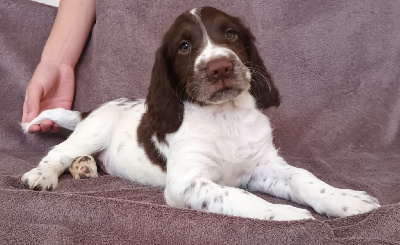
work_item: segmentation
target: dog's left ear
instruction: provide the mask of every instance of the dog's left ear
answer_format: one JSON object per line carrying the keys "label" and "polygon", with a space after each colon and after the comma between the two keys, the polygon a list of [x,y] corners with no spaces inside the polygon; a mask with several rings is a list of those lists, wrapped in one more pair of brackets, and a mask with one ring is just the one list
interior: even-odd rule
{"label": "dog's left ear", "polygon": [[250,69],[251,75],[251,94],[255,97],[258,108],[265,109],[269,107],[274,106],[278,107],[280,104],[280,100],[279,93],[277,89],[271,76],[266,68],[262,59],[261,58],[255,45],[255,38],[248,28],[246,28],[245,31],[244,45],[245,45],[249,58],[249,62],[246,63],[246,66]]}
{"label": "dog's left ear", "polygon": [[171,63],[168,59],[166,44],[165,44],[160,47],[156,53],[155,59],[152,71],[151,81],[146,99],[147,111],[145,115],[146,123],[152,133],[155,133],[159,140],[163,140],[166,134],[174,132],[178,130],[182,122],[183,112],[183,102],[177,97],[177,84],[173,83],[176,81],[170,65]]}

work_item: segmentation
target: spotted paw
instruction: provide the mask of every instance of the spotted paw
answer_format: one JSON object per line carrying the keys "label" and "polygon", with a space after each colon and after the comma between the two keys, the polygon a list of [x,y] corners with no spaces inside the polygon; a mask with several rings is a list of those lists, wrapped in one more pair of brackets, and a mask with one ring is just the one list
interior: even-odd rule
{"label": "spotted paw", "polygon": [[347,189],[339,189],[335,188],[327,194],[329,200],[326,204],[325,210],[321,212],[326,214],[331,217],[343,217],[363,213],[376,209],[380,207],[379,201],[375,198],[369,195],[363,191],[358,191]]}
{"label": "spotted paw", "polygon": [[28,172],[27,172],[22,176],[21,180],[25,187],[31,189],[39,191],[46,190],[50,191],[56,188],[58,184],[58,175],[51,167],[47,166],[40,166],[38,167],[33,169]]}
{"label": "spotted paw", "polygon": [[74,179],[80,179],[93,178],[98,177],[97,168],[96,163],[93,157],[89,155],[85,156],[81,156],[76,158],[73,162],[69,170],[72,175]]}

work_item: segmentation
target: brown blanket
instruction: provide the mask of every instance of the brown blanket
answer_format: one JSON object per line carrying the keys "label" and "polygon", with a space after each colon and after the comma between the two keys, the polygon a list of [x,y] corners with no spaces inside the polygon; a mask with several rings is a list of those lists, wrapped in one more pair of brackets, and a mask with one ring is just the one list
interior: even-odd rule
{"label": "brown blanket", "polygon": [[[74,181],[68,173],[61,176],[58,189],[51,192],[38,192],[24,189],[19,180],[22,174],[36,165],[50,147],[66,137],[66,133],[58,134],[23,135],[18,124],[21,118],[25,89],[37,63],[57,10],[51,7],[24,0],[0,0],[0,244],[7,244],[235,244],[398,244],[400,237],[400,1],[353,0],[329,0],[213,1],[177,0],[154,1],[104,0],[97,3],[97,20],[91,38],[77,67],[77,87],[74,108],[78,110],[89,110],[106,101],[121,97],[144,97],[148,84],[155,51],[163,34],[177,15],[189,8],[210,5],[242,18],[251,28],[258,41],[259,50],[274,78],[283,100],[282,106],[268,112],[275,129],[275,143],[285,158],[293,165],[305,168],[326,182],[337,187],[365,190],[379,199],[383,207],[370,213],[339,219],[330,219],[314,213],[318,221],[276,222],[247,219],[172,208],[165,205],[162,190],[144,186],[102,173],[100,178]],[[284,200],[256,193],[272,203],[291,203]]]}

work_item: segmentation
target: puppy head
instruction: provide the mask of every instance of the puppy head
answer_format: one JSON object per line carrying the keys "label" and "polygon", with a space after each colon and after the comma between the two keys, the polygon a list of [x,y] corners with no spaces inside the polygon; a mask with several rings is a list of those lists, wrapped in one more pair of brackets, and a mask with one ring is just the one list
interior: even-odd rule
{"label": "puppy head", "polygon": [[148,114],[153,129],[157,132],[168,133],[176,131],[182,122],[183,100],[205,106],[212,104],[220,104],[232,100],[242,92],[248,92],[254,96],[257,106],[261,109],[279,105],[279,94],[260,56],[254,43],[255,39],[249,29],[244,26],[240,20],[212,7],[205,7],[186,11],[178,17],[164,36],[161,47],[157,51],[152,73],[152,77],[147,98]]}

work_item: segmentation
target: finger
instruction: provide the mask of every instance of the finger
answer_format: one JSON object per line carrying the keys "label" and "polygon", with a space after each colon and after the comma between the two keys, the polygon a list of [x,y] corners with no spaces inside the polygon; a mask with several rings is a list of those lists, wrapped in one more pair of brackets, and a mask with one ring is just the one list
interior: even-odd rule
{"label": "finger", "polygon": [[40,131],[41,129],[42,128],[38,125],[33,125],[29,127],[28,132],[32,134],[32,133],[36,133]]}
{"label": "finger", "polygon": [[53,124],[54,123],[50,120],[44,120],[40,125],[41,130],[44,132],[48,132],[50,131]]}
{"label": "finger", "polygon": [[53,123],[53,124],[50,130],[51,133],[56,133],[60,130],[60,126],[56,123]]}
{"label": "finger", "polygon": [[26,121],[29,122],[33,119],[38,116],[39,112],[39,105],[41,97],[41,89],[34,86],[28,86],[25,98],[26,108],[27,112]]}
{"label": "finger", "polygon": [[27,102],[24,101],[23,108],[23,113],[21,122],[26,123],[27,121],[28,111],[27,106]]}

